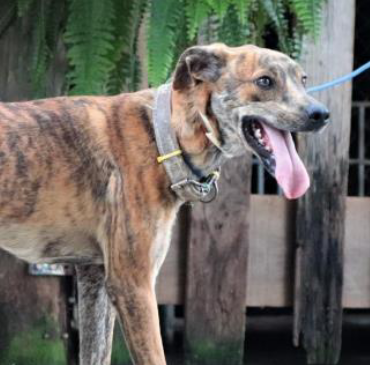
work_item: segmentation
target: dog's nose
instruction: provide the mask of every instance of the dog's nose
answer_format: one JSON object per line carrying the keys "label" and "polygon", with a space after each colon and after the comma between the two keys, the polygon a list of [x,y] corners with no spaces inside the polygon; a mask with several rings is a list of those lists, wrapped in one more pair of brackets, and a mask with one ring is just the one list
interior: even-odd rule
{"label": "dog's nose", "polygon": [[325,123],[329,118],[330,114],[328,109],[324,106],[319,104],[312,104],[307,107],[306,111],[311,122],[321,124],[325,124]]}

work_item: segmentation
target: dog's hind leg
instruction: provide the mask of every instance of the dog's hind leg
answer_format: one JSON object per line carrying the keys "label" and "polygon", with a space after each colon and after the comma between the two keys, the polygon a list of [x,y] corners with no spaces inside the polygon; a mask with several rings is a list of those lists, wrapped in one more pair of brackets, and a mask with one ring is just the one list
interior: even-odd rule
{"label": "dog's hind leg", "polygon": [[80,349],[80,365],[109,365],[111,362],[111,354],[114,324],[115,318],[115,311],[108,297],[105,287],[105,274],[103,265],[76,265],[78,288],[79,327]]}

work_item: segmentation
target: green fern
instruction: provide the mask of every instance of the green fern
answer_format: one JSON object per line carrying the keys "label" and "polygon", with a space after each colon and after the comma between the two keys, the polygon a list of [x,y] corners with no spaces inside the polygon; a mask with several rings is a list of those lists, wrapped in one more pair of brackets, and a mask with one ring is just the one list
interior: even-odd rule
{"label": "green fern", "polygon": [[175,30],[175,42],[176,46],[174,49],[174,53],[171,66],[170,67],[170,71],[174,70],[177,64],[178,60],[185,49],[197,43],[195,39],[189,39],[187,31],[188,31],[188,21],[187,17],[180,17],[177,26]]}
{"label": "green fern", "polygon": [[112,47],[108,52],[107,56],[114,66],[109,74],[107,85],[107,92],[110,94],[118,93],[122,91],[125,78],[123,74],[121,64],[123,52],[128,46],[129,41],[128,40],[133,34],[131,27],[132,11],[135,2],[128,0],[114,0],[113,2],[114,12],[116,15],[112,23],[114,40],[112,42]]}
{"label": "green fern", "polygon": [[17,0],[17,12],[19,17],[23,17],[30,9],[32,4],[33,4],[34,0]]}
{"label": "green fern", "polygon": [[240,18],[235,8],[235,5],[231,5],[228,10],[219,28],[218,33],[219,40],[231,46],[239,46],[245,44],[249,42],[250,31],[248,25],[240,23]]}
{"label": "green fern", "polygon": [[230,2],[234,5],[235,9],[234,10],[238,17],[239,23],[244,27],[246,27],[248,23],[248,19],[250,12],[252,0],[233,0]]}
{"label": "green fern", "polygon": [[60,2],[58,1],[48,0],[47,24],[46,33],[46,39],[49,50],[54,54],[56,52],[58,43],[61,39],[60,40],[61,33],[65,23],[64,20],[67,13],[66,10],[66,3]]}
{"label": "green fern", "polygon": [[47,25],[49,17],[49,9],[50,3],[46,0],[39,0],[34,11],[35,26],[33,30],[33,49],[31,65],[31,84],[33,91],[33,96],[37,98],[46,96],[46,74],[51,54],[50,50],[47,43]]}
{"label": "green fern", "polygon": [[125,51],[122,56],[122,62],[121,64],[123,75],[125,78],[125,85],[124,83],[125,90],[132,91],[136,91],[141,81],[141,63],[139,58],[138,51],[139,32],[141,27],[144,20],[146,10],[148,5],[147,0],[138,0],[140,1],[135,1],[135,5],[132,12],[131,31],[128,35],[127,39],[129,40],[127,47]]}
{"label": "green fern", "polygon": [[185,5],[186,16],[188,28],[187,30],[188,38],[190,41],[194,39],[197,33],[199,28],[208,16],[212,9],[209,4],[207,0],[188,0]]}
{"label": "green fern", "polygon": [[290,43],[291,45],[290,56],[295,59],[299,59],[301,55],[302,51],[303,36],[303,32],[301,28],[295,27],[292,31],[291,41]]}
{"label": "green fern", "polygon": [[148,78],[151,85],[156,86],[162,83],[168,78],[171,66],[174,56],[174,50],[176,46],[175,42],[176,36],[176,28],[180,18],[182,16],[183,4],[183,0],[152,0],[151,13],[149,28],[148,44],[149,58],[149,69]]}
{"label": "green fern", "polygon": [[262,4],[259,0],[254,0],[251,6],[252,11],[251,14],[252,23],[251,26],[251,39],[253,44],[260,46],[264,46],[264,40],[265,30],[267,25],[270,20]]}
{"label": "green fern", "polygon": [[229,5],[231,2],[230,0],[207,0],[209,5],[213,10],[217,16],[221,19],[225,16],[228,9]]}
{"label": "green fern", "polygon": [[289,32],[287,19],[286,18],[286,9],[283,4],[282,0],[263,0],[262,4],[274,27],[278,36],[280,50],[287,53],[290,53],[291,47],[289,40],[288,33]]}
{"label": "green fern", "polygon": [[114,10],[117,15],[113,23],[114,31],[114,36],[113,47],[108,56],[110,60],[114,63],[114,67],[110,72],[107,90],[110,95],[124,91],[133,91],[136,87],[140,79],[140,67],[137,55],[136,48],[138,37],[138,33],[147,4],[146,0],[133,1],[129,0],[114,0]]}
{"label": "green fern", "polygon": [[113,47],[112,42],[114,39],[112,23],[115,15],[113,9],[113,5],[112,0],[70,0],[69,14],[65,36],[65,41],[68,47],[68,51],[67,55],[70,63],[71,69],[68,74],[69,81],[71,86],[70,94],[97,94],[104,93],[110,72],[114,68],[114,63],[110,60],[108,56]]}
{"label": "green fern", "polygon": [[[320,29],[322,7],[325,0],[137,0],[68,0],[68,13],[66,17],[66,30],[64,36],[69,64],[67,76],[68,89],[71,94],[87,94],[114,93],[137,88],[141,72],[137,46],[139,30],[144,18],[149,21],[146,25],[149,76],[149,83],[154,86],[166,81],[179,55],[186,47],[197,42],[208,43],[220,40],[230,45],[239,45],[250,41],[262,47],[265,43],[265,31],[272,26],[278,37],[279,49],[296,57],[300,54],[303,34],[311,34],[316,39]],[[28,16],[32,9],[33,39],[33,53],[30,73],[34,89],[42,96],[45,91],[45,75],[52,57],[55,52],[63,13],[59,15],[64,3],[51,0],[16,0],[9,5],[10,10],[0,17],[0,34],[7,28],[17,12],[19,16]]]}
{"label": "green fern", "polygon": [[290,0],[293,11],[297,17],[297,21],[302,25],[304,32],[312,35],[316,39],[320,31],[322,18],[322,7],[325,0]]}

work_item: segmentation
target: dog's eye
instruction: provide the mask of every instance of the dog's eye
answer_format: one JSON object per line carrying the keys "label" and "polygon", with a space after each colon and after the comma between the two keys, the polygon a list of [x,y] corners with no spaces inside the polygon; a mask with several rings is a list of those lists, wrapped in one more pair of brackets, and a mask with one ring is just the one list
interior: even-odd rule
{"label": "dog's eye", "polygon": [[259,78],[254,82],[258,85],[258,86],[264,89],[271,89],[273,87],[274,83],[273,79],[271,77],[267,76],[263,76]]}
{"label": "dog's eye", "polygon": [[302,76],[302,83],[305,87],[306,86],[307,80],[307,76]]}

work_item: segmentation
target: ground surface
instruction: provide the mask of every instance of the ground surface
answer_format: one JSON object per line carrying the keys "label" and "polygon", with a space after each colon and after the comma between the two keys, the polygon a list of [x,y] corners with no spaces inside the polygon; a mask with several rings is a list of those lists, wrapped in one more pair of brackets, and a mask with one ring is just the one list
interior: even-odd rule
{"label": "ground surface", "polygon": [[[249,327],[246,338],[246,354],[245,365],[306,365],[304,351],[293,347],[291,343],[291,316],[257,317],[249,319]],[[370,315],[357,314],[345,315],[345,323],[343,333],[343,347],[341,360],[338,365],[370,365]],[[176,353],[168,353],[167,357],[169,365],[185,365],[181,352]]]}

